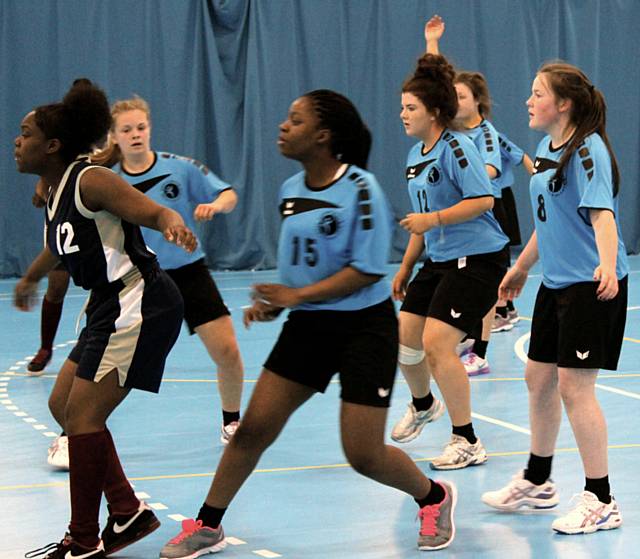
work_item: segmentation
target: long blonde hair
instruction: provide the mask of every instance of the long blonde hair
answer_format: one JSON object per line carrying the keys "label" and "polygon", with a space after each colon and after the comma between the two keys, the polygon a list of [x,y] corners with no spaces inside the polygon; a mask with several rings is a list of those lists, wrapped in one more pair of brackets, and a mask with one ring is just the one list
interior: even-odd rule
{"label": "long blonde hair", "polygon": [[111,126],[108,137],[106,147],[91,155],[91,161],[96,164],[108,167],[112,167],[116,164],[122,161],[122,153],[119,146],[114,142],[113,137],[115,130],[117,116],[128,111],[137,110],[144,111],[150,124],[151,121],[151,113],[148,102],[137,94],[131,98],[117,101],[111,105]]}

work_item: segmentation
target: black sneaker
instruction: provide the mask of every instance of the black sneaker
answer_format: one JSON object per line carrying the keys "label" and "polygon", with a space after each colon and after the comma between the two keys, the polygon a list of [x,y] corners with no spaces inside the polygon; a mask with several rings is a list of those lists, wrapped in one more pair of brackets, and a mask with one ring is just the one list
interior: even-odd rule
{"label": "black sneaker", "polygon": [[68,532],[63,539],[58,543],[53,543],[38,549],[25,553],[24,557],[28,559],[40,556],[45,555],[43,559],[106,559],[102,542],[95,548],[86,548],[75,543]]}
{"label": "black sneaker", "polygon": [[141,501],[137,512],[131,515],[125,516],[120,516],[112,515],[109,507],[109,515],[106,526],[102,533],[102,539],[105,551],[105,556],[112,554],[141,539],[155,530],[160,526],[160,522],[151,509],[147,504]]}
{"label": "black sneaker", "polygon": [[28,373],[36,373],[31,376],[39,376],[51,360],[52,356],[52,350],[41,348],[30,362],[27,367]]}

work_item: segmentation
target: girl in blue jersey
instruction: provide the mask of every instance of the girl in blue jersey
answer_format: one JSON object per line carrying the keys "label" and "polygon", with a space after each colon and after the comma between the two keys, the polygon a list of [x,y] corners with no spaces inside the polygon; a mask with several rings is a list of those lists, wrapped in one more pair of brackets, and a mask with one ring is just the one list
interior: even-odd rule
{"label": "girl in blue jersey", "polygon": [[[493,192],[485,167],[478,151],[468,136],[452,128],[458,109],[458,100],[454,86],[454,70],[444,57],[426,53],[419,61],[414,74],[403,84],[401,117],[407,134],[421,140],[410,151],[407,160],[407,179],[413,211],[400,223],[412,234],[400,267],[393,281],[393,297],[403,301],[400,314],[400,341],[399,362],[413,397],[405,416],[393,427],[392,438],[399,442],[407,442],[417,437],[426,423],[435,419],[443,413],[442,403],[433,398],[429,386],[430,374],[434,375],[446,402],[453,427],[452,437],[443,454],[430,462],[433,469],[457,469],[486,462],[487,455],[472,426],[469,381],[464,367],[456,353],[456,345],[470,333],[495,303],[498,286],[507,266],[506,239],[492,214]],[[415,265],[426,248],[427,260],[414,279],[409,283]]]}
{"label": "girl in blue jersey", "polygon": [[448,546],[454,537],[453,514],[456,498],[455,487],[449,482],[432,483],[403,451],[384,444],[385,423],[395,375],[397,351],[397,322],[387,283],[383,281],[392,231],[392,218],[387,201],[374,176],[365,169],[372,138],[354,106],[343,95],[327,90],[315,90],[300,97],[292,103],[287,119],[281,124],[278,145],[284,156],[301,162],[303,171],[286,180],[280,191],[280,213],[282,220],[277,262],[282,284],[256,284],[254,304],[245,312],[245,324],[273,319],[283,308],[291,309],[281,334],[265,364],[240,427],[222,457],[208,495],[196,520],[183,521],[182,532],[164,546],[159,557],[169,559],[186,558],[220,550],[225,544],[221,521],[223,514],[267,447],[274,442],[293,412],[318,392],[324,392],[333,375],[339,372],[342,390],[341,419],[342,446],[351,465],[361,474],[410,494],[417,500],[422,521],[418,544],[421,549],[439,549]]}
{"label": "girl in blue jersey", "polygon": [[[110,134],[110,146],[98,158],[109,158],[118,160],[112,169],[135,187],[156,202],[172,209],[181,215],[188,227],[195,231],[197,221],[211,221],[216,215],[229,213],[236,207],[238,197],[232,187],[220,179],[204,165],[192,159],[164,152],[156,152],[151,149],[151,114],[146,100],[136,96],[113,104],[111,111],[113,122]],[[230,314],[205,263],[205,254],[200,247],[190,254],[164,242],[161,233],[143,227],[142,232],[146,243],[156,254],[161,267],[169,274],[179,288],[185,304],[185,318],[190,334],[197,333],[217,367],[218,385],[222,406],[221,442],[226,445],[239,425],[243,378],[243,365]]]}
{"label": "girl in blue jersey", "polygon": [[[88,322],[55,382],[69,386],[63,421],[69,440],[71,516],[68,533],[62,541],[33,552],[27,556],[46,554],[46,559],[102,558],[136,541],[158,527],[160,523],[149,507],[137,499],[122,469],[106,420],[133,388],[158,392],[167,354],[178,336],[183,308],[180,295],[171,279],[159,269],[154,255],[145,248],[138,224],[162,231],[166,239],[190,251],[195,248],[196,240],[179,215],[148,200],[110,170],[92,165],[79,155],[89,152],[92,145],[107,132],[111,119],[107,100],[103,92],[87,80],[77,80],[61,102],[38,107],[23,119],[20,134],[15,141],[15,157],[19,172],[40,175],[51,188],[45,211],[45,248],[15,287],[15,305],[22,310],[28,310],[40,279],[61,261],[76,283],[91,291],[86,313]],[[101,536],[98,523],[101,497],[104,492],[109,504],[109,518]]]}
{"label": "girl in blue jersey", "polygon": [[619,177],[618,167],[606,133],[606,105],[602,94],[578,68],[562,61],[542,65],[533,83],[532,94],[527,102],[530,128],[548,133],[538,145],[530,187],[536,229],[518,260],[502,281],[499,292],[505,297],[515,297],[521,293],[532,265],[539,259],[542,265],[543,279],[536,299],[525,375],[528,387],[532,441],[527,469],[516,475],[505,488],[483,494],[483,502],[501,510],[514,510],[521,506],[550,509],[560,501],[550,476],[552,460],[564,405],[579,449],[586,477],[585,487],[575,508],[551,524],[555,531],[567,534],[587,533],[620,527],[622,520],[617,504],[611,495],[608,476],[606,423],[595,394],[598,369],[616,369],[622,343],[626,316],[628,263],[617,220]]}

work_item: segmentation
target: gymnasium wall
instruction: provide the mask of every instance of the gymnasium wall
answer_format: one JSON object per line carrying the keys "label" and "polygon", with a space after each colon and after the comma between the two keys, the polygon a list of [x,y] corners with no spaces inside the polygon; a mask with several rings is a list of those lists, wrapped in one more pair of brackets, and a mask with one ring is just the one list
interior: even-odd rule
{"label": "gymnasium wall", "polygon": [[[0,11],[0,276],[20,275],[41,248],[43,215],[30,204],[35,178],[16,173],[12,147],[22,116],[35,106],[60,99],[74,78],[85,75],[102,86],[112,101],[136,93],[149,100],[153,113],[152,147],[198,158],[237,188],[241,201],[233,215],[217,217],[199,231],[210,265],[218,270],[274,267],[279,220],[275,204],[280,183],[299,168],[279,155],[275,142],[278,124],[284,119],[291,100],[315,87],[336,89],[354,100],[372,130],[375,140],[369,164],[388,193],[398,219],[410,210],[404,180],[404,160],[413,141],[405,137],[399,118],[400,86],[424,48],[423,29],[426,19],[438,12],[447,22],[441,49],[459,68],[479,70],[487,77],[495,103],[493,122],[532,155],[541,135],[528,129],[525,103],[536,68],[545,60],[560,57],[580,66],[605,94],[609,107],[608,130],[622,170],[621,205],[623,235],[630,253],[640,251],[640,160],[640,32],[640,2],[629,0],[112,0],[1,0]],[[526,175],[519,171],[516,191],[523,232],[528,236],[532,228]],[[398,229],[391,258],[399,261],[407,237]]]}

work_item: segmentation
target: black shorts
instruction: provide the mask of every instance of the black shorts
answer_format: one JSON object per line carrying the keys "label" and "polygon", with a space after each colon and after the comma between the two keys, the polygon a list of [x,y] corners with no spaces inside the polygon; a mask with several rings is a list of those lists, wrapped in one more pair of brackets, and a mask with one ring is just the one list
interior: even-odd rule
{"label": "black shorts", "polygon": [[619,293],[612,301],[598,301],[596,295],[598,282],[590,282],[578,283],[562,289],[550,289],[541,284],[535,303],[528,356],[532,360],[544,363],[557,363],[558,367],[571,368],[598,369],[616,370],[623,340],[626,319],[627,297],[627,276],[619,281]]}
{"label": "black shorts", "polygon": [[501,198],[495,199],[493,211],[495,217],[503,231],[509,238],[509,246],[517,246],[521,244],[521,235],[518,217],[515,200],[511,187],[505,187],[502,191]]}
{"label": "black shorts", "polygon": [[264,366],[268,370],[280,376],[323,393],[334,374],[340,373],[341,397],[345,402],[377,407],[389,407],[396,372],[398,348],[398,326],[393,303],[389,299],[377,304],[357,311],[292,311],[283,326],[281,333]]}
{"label": "black shorts", "polygon": [[182,295],[184,302],[184,318],[192,336],[196,327],[230,314],[210,273],[204,262],[204,259],[200,259],[195,262],[175,269],[165,270],[176,284]]}
{"label": "black shorts", "polygon": [[68,358],[78,365],[76,376],[88,380],[98,382],[113,369],[117,369],[119,386],[158,393],[164,369],[166,358],[179,335],[183,313],[182,297],[174,283],[165,272],[156,267],[141,278],[139,272],[127,282],[119,280],[104,290],[92,290],[86,312],[87,323]]}
{"label": "black shorts", "polygon": [[458,260],[443,262],[426,261],[421,269],[408,286],[406,295],[400,311],[438,319],[470,335],[476,329],[477,325],[497,301],[499,284],[506,272],[509,261],[508,246],[497,252],[468,256],[463,266]]}

